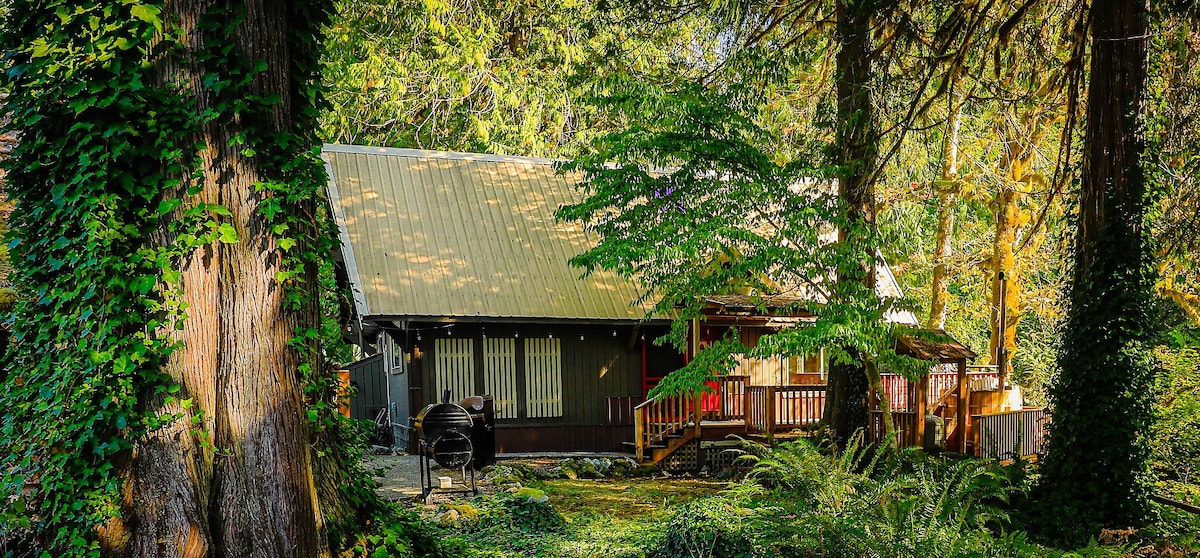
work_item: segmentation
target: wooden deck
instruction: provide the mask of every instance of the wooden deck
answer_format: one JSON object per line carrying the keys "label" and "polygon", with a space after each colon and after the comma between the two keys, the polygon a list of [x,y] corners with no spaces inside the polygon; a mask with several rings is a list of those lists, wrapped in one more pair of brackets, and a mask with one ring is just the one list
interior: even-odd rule
{"label": "wooden deck", "polygon": [[[823,384],[767,386],[747,385],[747,376],[725,376],[717,381],[713,393],[652,399],[632,408],[634,440],[626,444],[642,462],[657,463],[692,440],[714,441],[726,439],[732,434],[769,443],[811,435],[822,418],[827,386]],[[986,386],[995,376],[994,372],[977,370],[965,376],[966,384],[960,384],[957,372],[934,372],[917,383],[897,375],[883,375],[883,387],[891,406],[892,427],[896,435],[893,443],[901,447],[924,446],[926,418],[932,416],[942,423],[940,440],[931,433],[935,446],[983,457],[1001,459],[1040,453],[1046,416],[1041,408],[996,413],[967,413],[969,405],[960,405],[958,401],[968,401],[972,386]],[[876,401],[870,415],[868,438],[874,444],[883,443],[886,438],[881,406]]]}

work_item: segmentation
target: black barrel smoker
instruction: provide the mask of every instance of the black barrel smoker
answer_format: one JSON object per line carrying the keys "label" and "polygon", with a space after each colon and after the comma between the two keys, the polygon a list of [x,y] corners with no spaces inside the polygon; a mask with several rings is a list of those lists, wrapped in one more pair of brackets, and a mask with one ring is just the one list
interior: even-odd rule
{"label": "black barrel smoker", "polygon": [[494,399],[490,394],[481,396],[470,396],[458,404],[468,411],[472,420],[470,439],[473,447],[472,460],[472,466],[477,471],[496,462],[496,445]]}
{"label": "black barrel smoker", "polygon": [[[443,393],[443,402],[429,405],[420,411],[414,420],[414,428],[418,436],[418,448],[421,464],[422,499],[427,498],[435,489],[431,462],[435,462],[445,469],[461,469],[465,489],[455,490],[437,487],[448,492],[469,492],[477,494],[475,472],[490,464],[495,462],[495,444],[493,397],[489,396],[472,396],[457,404],[449,403],[449,391]],[[470,468],[469,485],[467,474]]]}

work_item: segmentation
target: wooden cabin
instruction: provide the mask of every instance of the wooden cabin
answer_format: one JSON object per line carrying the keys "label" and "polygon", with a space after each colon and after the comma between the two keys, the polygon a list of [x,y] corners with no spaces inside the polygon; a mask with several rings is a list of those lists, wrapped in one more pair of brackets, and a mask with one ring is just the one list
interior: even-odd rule
{"label": "wooden cabin", "polygon": [[[738,371],[715,382],[713,395],[646,401],[646,393],[666,374],[681,367],[700,345],[734,326],[750,347],[764,333],[812,318],[803,316],[754,316],[749,299],[731,295],[709,297],[706,319],[694,327],[694,345],[684,353],[652,342],[669,331],[669,316],[647,316],[637,284],[602,270],[586,277],[566,262],[596,241],[577,224],[556,222],[555,209],[581,200],[577,174],[559,174],[549,159],[337,145],[326,145],[323,152],[329,177],[328,192],[342,245],[336,257],[339,279],[353,294],[346,335],[368,357],[347,366],[359,390],[350,412],[369,419],[385,408],[399,446],[411,441],[409,419],[427,404],[485,394],[494,397],[498,451],[612,451],[627,446],[653,462],[685,454],[697,465],[703,442],[717,443],[730,433],[777,436],[811,427],[821,416],[824,401],[825,355],[743,360]],[[899,288],[885,265],[877,277],[884,296],[899,296]],[[928,400],[939,400],[942,379],[931,377]],[[894,417],[902,417],[908,407],[893,399]],[[915,324],[915,316],[901,315],[888,318]]]}
{"label": "wooden cabin", "polygon": [[369,363],[352,363],[348,368],[372,371],[384,380],[359,379],[359,398],[378,399],[383,388],[397,440],[406,440],[410,418],[428,403],[439,402],[446,391],[453,402],[475,394],[493,395],[497,416],[497,445],[500,452],[553,451],[615,451],[632,436],[632,409],[660,377],[682,365],[683,354],[652,342],[669,331],[669,319],[647,317],[637,286],[612,273],[598,272],[585,278],[567,260],[595,242],[579,225],[556,222],[553,213],[561,205],[578,201],[577,176],[557,173],[551,160],[488,155],[326,145],[323,152],[330,178],[328,192],[343,246],[337,256],[341,277],[354,295],[348,338],[367,354]]}

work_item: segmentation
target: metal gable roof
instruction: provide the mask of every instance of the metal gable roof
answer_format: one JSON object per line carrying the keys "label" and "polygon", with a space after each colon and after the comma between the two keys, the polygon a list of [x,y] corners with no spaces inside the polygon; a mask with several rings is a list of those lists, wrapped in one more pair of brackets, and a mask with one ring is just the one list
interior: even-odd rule
{"label": "metal gable roof", "polygon": [[552,214],[561,205],[581,201],[581,194],[574,186],[580,175],[556,174],[553,160],[326,144],[323,152],[330,178],[329,192],[358,311],[361,316],[411,317],[632,320],[643,319],[647,308],[631,305],[641,294],[633,283],[603,270],[581,279],[582,271],[568,265],[567,260],[597,242],[576,223],[558,223]]}

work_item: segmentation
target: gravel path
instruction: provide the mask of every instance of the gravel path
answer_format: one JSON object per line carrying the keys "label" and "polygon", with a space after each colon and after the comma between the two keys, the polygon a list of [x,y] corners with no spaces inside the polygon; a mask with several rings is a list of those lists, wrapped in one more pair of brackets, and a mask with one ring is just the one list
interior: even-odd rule
{"label": "gravel path", "polygon": [[372,455],[365,458],[367,469],[379,484],[378,492],[386,499],[393,500],[417,498],[421,495],[420,468],[420,458],[415,455],[386,455],[378,456]]}
{"label": "gravel path", "polygon": [[[421,493],[421,476],[419,455],[370,455],[365,458],[366,469],[379,483],[378,493],[387,500],[417,499]],[[561,453],[503,454],[498,456],[499,462],[520,462],[536,468],[550,468],[561,460],[570,457],[629,457],[625,454],[595,452],[597,453]],[[433,477],[444,475],[453,477],[456,483],[461,482],[461,473],[457,471],[446,471],[434,465]],[[481,475],[477,473],[476,479],[481,479]]]}

